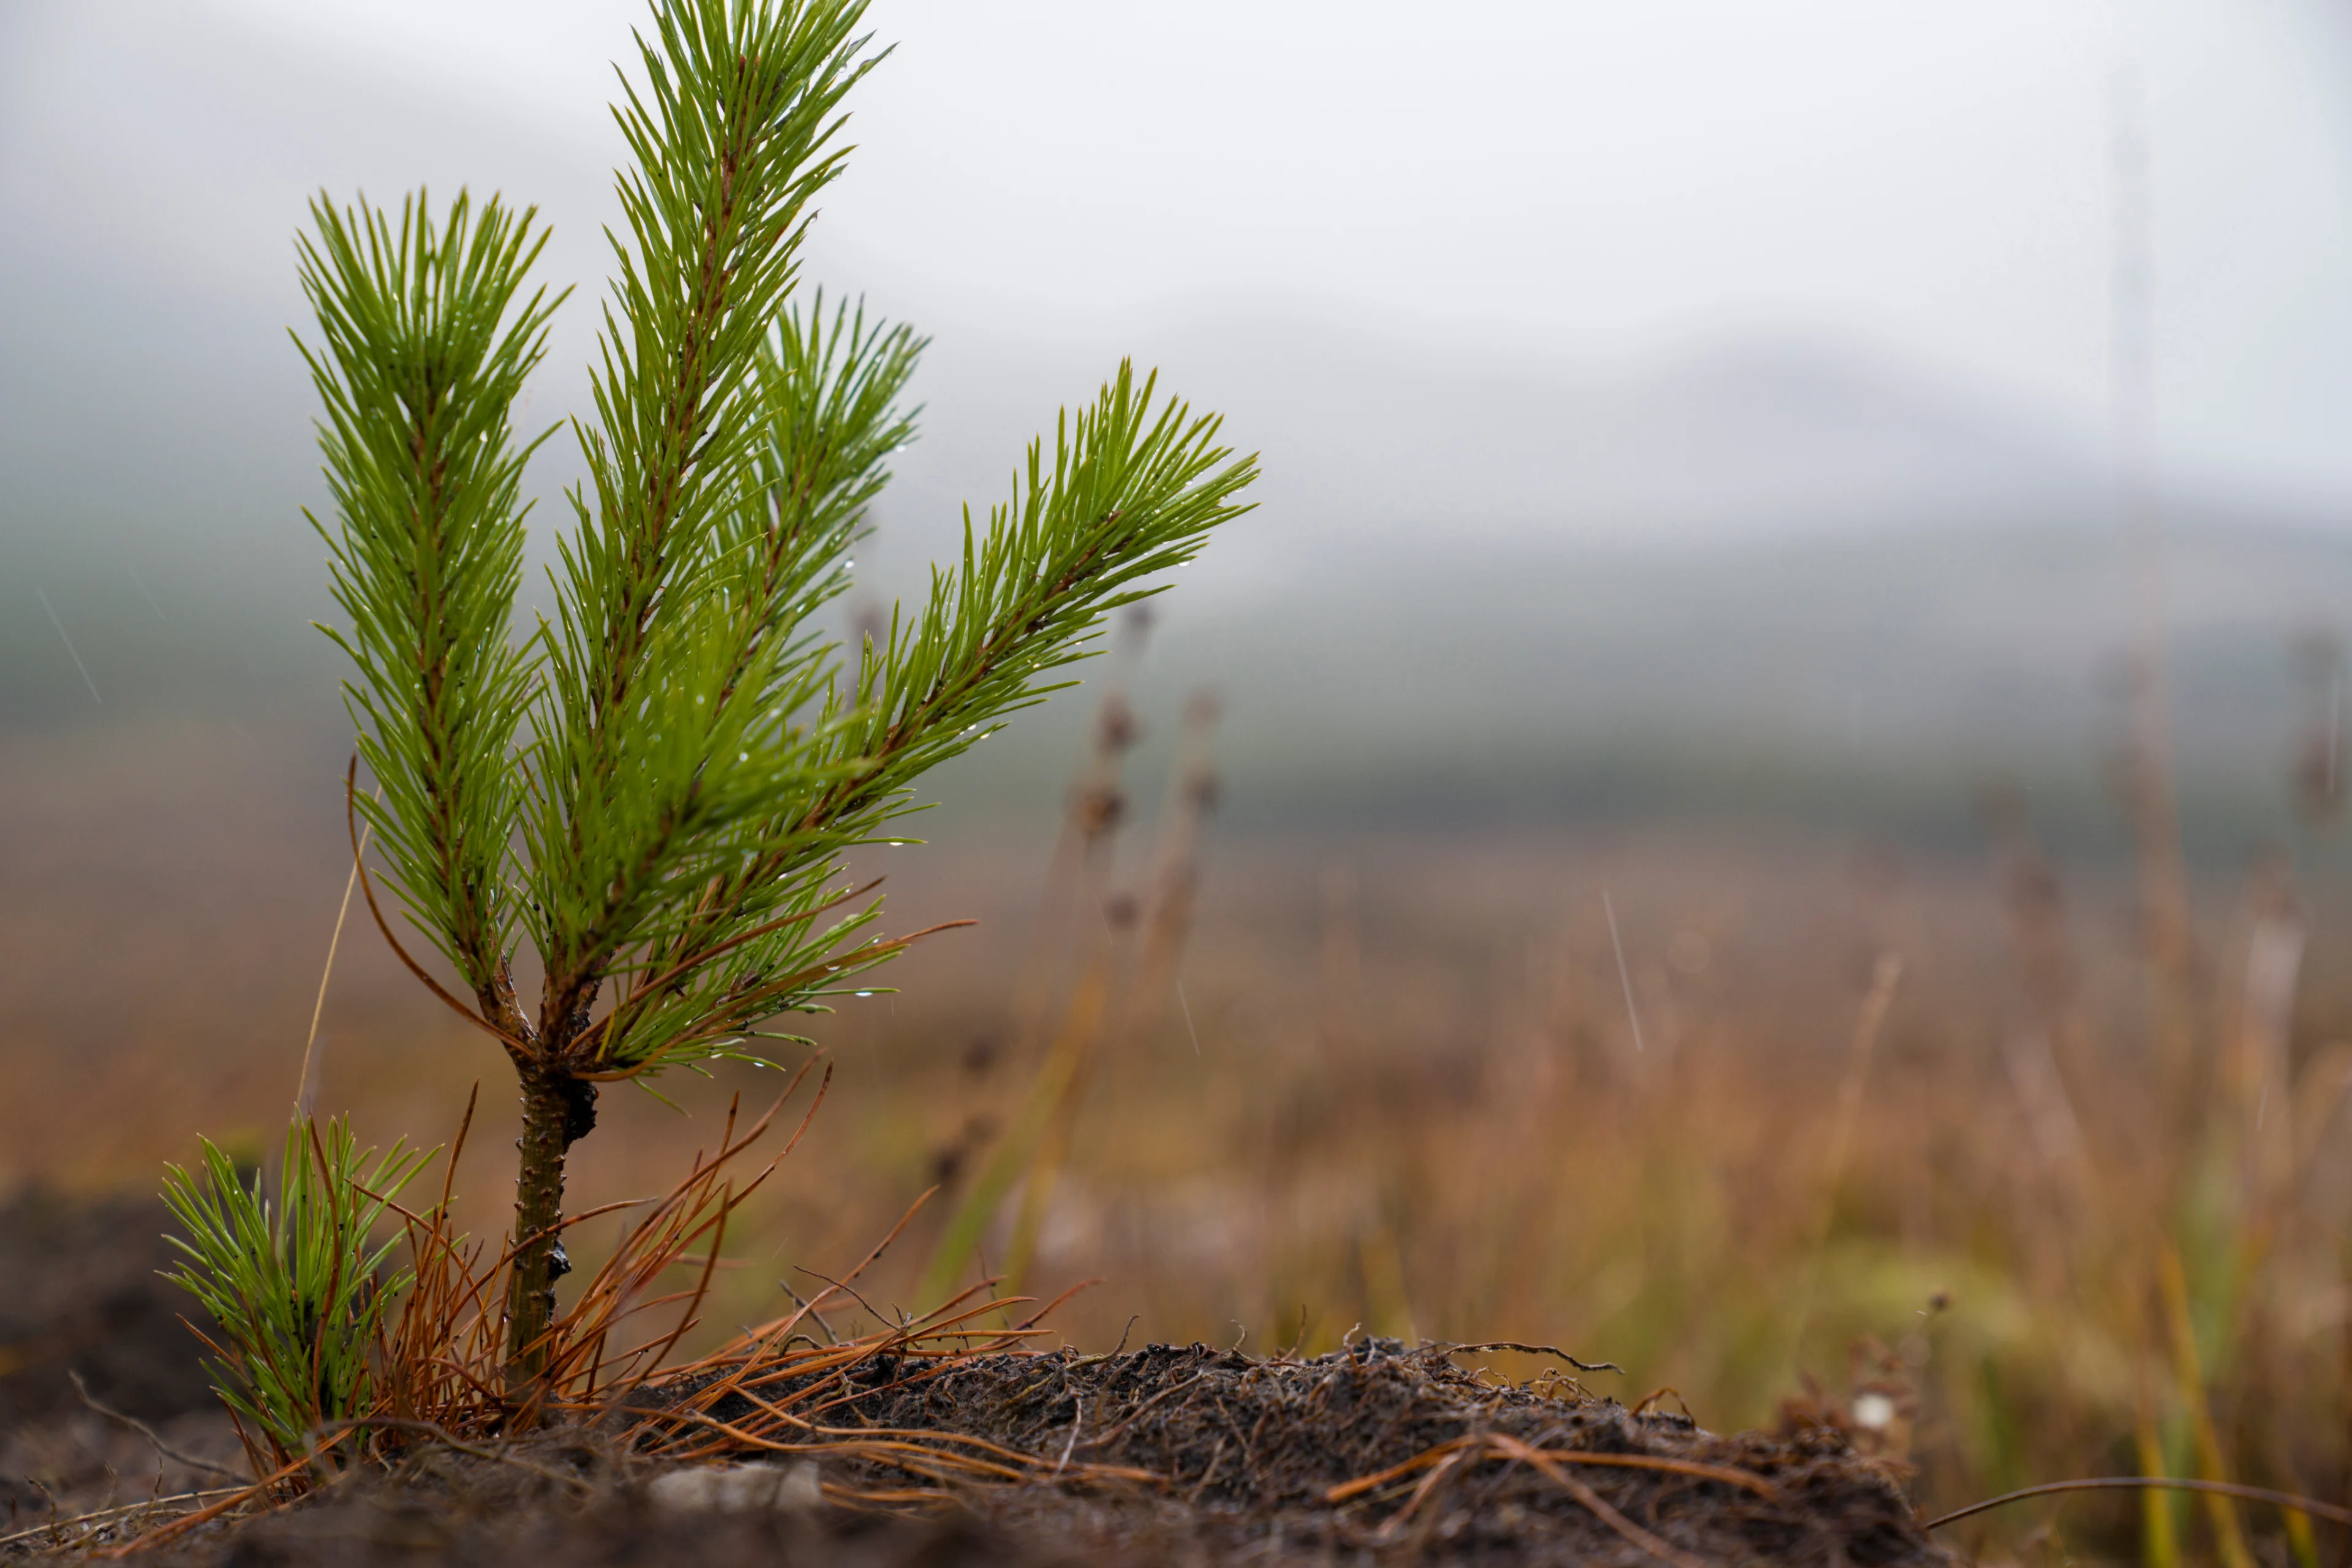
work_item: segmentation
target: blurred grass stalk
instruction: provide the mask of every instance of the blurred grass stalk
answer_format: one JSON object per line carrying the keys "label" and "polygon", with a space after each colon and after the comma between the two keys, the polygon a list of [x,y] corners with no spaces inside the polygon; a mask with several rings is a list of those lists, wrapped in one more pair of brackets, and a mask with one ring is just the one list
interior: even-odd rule
{"label": "blurred grass stalk", "polygon": [[[1034,1261],[1098,1055],[1122,1047],[1171,993],[1197,900],[1199,838],[1218,791],[1212,746],[1219,709],[1213,693],[1200,689],[1187,701],[1170,786],[1160,806],[1160,831],[1140,899],[1111,888],[1117,834],[1129,815],[1123,770],[1139,734],[1127,687],[1149,629],[1148,617],[1127,619],[1097,714],[1089,757],[1071,792],[1021,973],[1021,1055],[1039,1062],[1021,1110],[955,1208],[923,1271],[917,1298],[929,1306],[951,1297],[1017,1188],[1019,1195],[999,1277],[1006,1292],[1018,1292]],[[1076,960],[1077,972],[1064,994],[1055,982]]]}

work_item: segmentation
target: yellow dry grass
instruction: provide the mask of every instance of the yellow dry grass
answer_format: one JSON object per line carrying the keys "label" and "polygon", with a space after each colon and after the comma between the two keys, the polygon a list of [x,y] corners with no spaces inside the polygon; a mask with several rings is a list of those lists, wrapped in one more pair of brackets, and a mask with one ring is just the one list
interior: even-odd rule
{"label": "yellow dry grass", "polygon": [[[1906,858],[1848,841],[1691,826],[1621,832],[1510,829],[1210,841],[1189,942],[1079,1075],[1048,1201],[1032,1205],[1025,1296],[1101,1278],[1053,1321],[1089,1348],[1154,1340],[1326,1348],[1351,1332],[1554,1344],[1627,1369],[1584,1381],[1631,1404],[1663,1389],[1716,1429],[1773,1422],[1788,1400],[1915,1464],[1930,1510],[2040,1480],[2150,1469],[2346,1496],[2352,1147],[2348,889],[2216,874],[2200,884],[2197,961],[2179,1005],[2147,973],[2123,879],[2053,872],[2024,839]],[[0,754],[11,859],[0,894],[0,1016],[12,1092],[0,1106],[0,1180],[143,1184],[201,1131],[262,1142],[289,1106],[343,874],[335,758],[270,741],[163,733]],[[917,1280],[961,1194],[1021,1116],[1085,966],[1086,910],[1065,963],[1021,994],[1049,837],[948,819],[925,824],[940,846],[880,852],[896,930],[976,915],[878,977],[898,987],[815,1023],[836,1070],[830,1101],[800,1151],[738,1216],[703,1319],[714,1342],[855,1262],[927,1186],[945,1188],[858,1286],[875,1313],[922,1308]],[[506,1064],[420,994],[366,931],[348,931],[324,1011],[320,1107],[353,1110],[364,1138],[446,1139],[478,1079],[484,1111],[459,1184],[461,1222],[478,1236],[499,1230]],[[2146,1502],[2127,1495],[2037,1504],[1958,1528],[1978,1548],[2203,1558],[2313,1547],[2308,1523],[2217,1499]],[[661,1084],[690,1114],[621,1092],[574,1161],[573,1209],[667,1190],[749,1072]],[[1000,1263],[1023,1223],[1017,1188],[987,1219],[980,1259]],[[576,1245],[586,1279],[620,1232]],[[1535,1376],[1547,1361],[1496,1352],[1497,1371]],[[884,1328],[854,1308],[840,1332]]]}

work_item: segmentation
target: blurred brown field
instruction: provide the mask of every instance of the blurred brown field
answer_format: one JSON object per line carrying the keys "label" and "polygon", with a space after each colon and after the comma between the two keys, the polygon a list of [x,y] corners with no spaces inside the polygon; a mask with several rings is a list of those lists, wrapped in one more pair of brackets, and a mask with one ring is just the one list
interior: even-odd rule
{"label": "blurred brown field", "polygon": [[[927,1190],[937,1188],[835,1326],[929,1303],[921,1275],[977,1187],[975,1256],[950,1259],[959,1282],[1013,1267],[1034,1295],[1097,1279],[1051,1320],[1079,1345],[1160,1341],[1324,1350],[1356,1333],[1548,1345],[1624,1368],[1582,1381],[1630,1404],[1664,1390],[1713,1429],[1821,1419],[1912,1467],[1931,1511],[2038,1480],[2164,1469],[2342,1498],[2347,1487],[2352,1037],[2352,888],[2295,887],[2272,864],[2200,879],[2194,952],[2168,969],[2144,950],[2127,879],[2057,868],[2012,813],[1975,849],[1934,854],[1726,823],[1603,828],[1464,827],[1187,840],[1100,812],[1057,852],[1052,822],[941,815],[909,826],[938,843],[866,852],[860,876],[885,875],[889,931],[971,916],[877,978],[895,987],[810,1022],[834,1078],[807,1138],[741,1214],[704,1322],[713,1339],[854,1265]],[[143,1188],[203,1134],[258,1155],[290,1105],[347,870],[339,757],[296,732],[159,723],[0,747],[0,1010],[11,1091],[0,1104],[0,1183]],[[447,1141],[477,1081],[485,1104],[459,1182],[475,1235],[497,1234],[507,1195],[508,1071],[494,1047],[415,986],[354,903],[321,1010],[318,1106],[352,1113],[365,1140]],[[2106,1496],[1972,1520],[1953,1541],[1990,1556],[2309,1561],[2342,1544],[2273,1510]],[[737,1068],[605,1095],[603,1126],[574,1157],[573,1209],[667,1188],[736,1095],[774,1094],[780,1076]],[[1494,1352],[1498,1373],[1537,1376],[1558,1358]],[[626,1216],[592,1223],[575,1251],[593,1260]],[[1017,1176],[996,1200],[983,1187],[992,1164]]]}

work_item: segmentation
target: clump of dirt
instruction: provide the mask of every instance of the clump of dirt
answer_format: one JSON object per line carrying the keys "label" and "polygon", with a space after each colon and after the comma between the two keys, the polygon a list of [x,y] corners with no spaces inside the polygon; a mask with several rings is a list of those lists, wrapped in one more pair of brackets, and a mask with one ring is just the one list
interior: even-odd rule
{"label": "clump of dirt", "polygon": [[[567,1562],[580,1566],[771,1563],[832,1568],[984,1568],[1097,1562],[1191,1563],[1227,1555],[1276,1567],[1336,1560],[1493,1564],[1769,1562],[1885,1568],[1950,1561],[1922,1531],[1895,1466],[1857,1452],[1833,1426],[1719,1436],[1680,1415],[1632,1411],[1559,1378],[1517,1386],[1481,1374],[1464,1352],[1373,1338],[1319,1358],[1254,1357],[1196,1344],[1096,1356],[1066,1350],[961,1359],[875,1356],[830,1374],[822,1431],[795,1431],[797,1455],[737,1443],[727,1464],[817,1467],[793,1484],[679,1483],[681,1466],[655,1450],[688,1435],[706,1452],[758,1414],[747,1398],[682,1380],[641,1390],[602,1420],[462,1450],[425,1442],[388,1470],[349,1473],[289,1509],[202,1525],[147,1558],[160,1565]],[[120,1542],[194,1505],[137,1510],[142,1499],[225,1487],[239,1456],[180,1316],[184,1300],[154,1272],[170,1261],[153,1203],[70,1204],[33,1194],[0,1210],[0,1487],[12,1513],[0,1557],[70,1553]],[[1020,1458],[1018,1482],[937,1486],[893,1465],[891,1443]],[[61,1529],[48,1526],[106,1508],[121,1512]]]}
{"label": "clump of dirt", "polygon": [[[1261,1359],[1196,1344],[1111,1355],[1007,1353],[938,1369],[905,1362],[858,1369],[878,1385],[837,1410],[835,1426],[957,1433],[1044,1459],[1150,1472],[1160,1483],[1126,1491],[1089,1486],[1082,1502],[1042,1500],[1034,1487],[988,1500],[986,1516],[1007,1524],[1082,1513],[1095,1534],[1132,1522],[1138,1544],[1153,1536],[1223,1548],[1287,1542],[1307,1557],[1332,1548],[1408,1547],[1432,1559],[1476,1563],[1712,1561],[1886,1564],[1944,1562],[1901,1491],[1899,1468],[1859,1454],[1834,1427],[1717,1436],[1681,1414],[1639,1413],[1568,1386],[1499,1384],[1457,1363],[1457,1352],[1375,1338],[1315,1359]],[[866,1461],[841,1479],[882,1488],[888,1479]],[[751,1413],[722,1403],[709,1412],[721,1421]]]}

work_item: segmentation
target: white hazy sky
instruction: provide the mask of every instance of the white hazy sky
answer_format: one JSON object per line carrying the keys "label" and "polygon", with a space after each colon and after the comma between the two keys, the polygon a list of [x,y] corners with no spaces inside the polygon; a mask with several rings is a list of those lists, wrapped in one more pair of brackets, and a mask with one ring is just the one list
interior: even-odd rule
{"label": "white hazy sky", "polygon": [[[816,263],[933,331],[1041,331],[1074,342],[1202,311],[1289,310],[1407,339],[1576,366],[1638,360],[1747,332],[1814,333],[1983,385],[2084,431],[2105,416],[2110,268],[2108,153],[2119,61],[2135,59],[2154,161],[2159,420],[2168,462],[2269,491],[2352,507],[2352,13],[2321,0],[875,0],[872,26],[898,50],[856,98],[853,172],[828,197]],[[618,157],[603,106],[636,0],[202,0],[158,26],[262,38],[330,97],[341,75],[497,126],[593,175]],[[16,0],[17,58],[0,62],[0,93],[41,89],[47,0]],[[292,211],[251,222],[266,245],[223,266],[282,274]],[[302,149],[276,149],[289,188],[355,183]],[[162,18],[167,8],[129,1],[110,13]],[[234,121],[239,105],[198,101],[197,112]]]}

